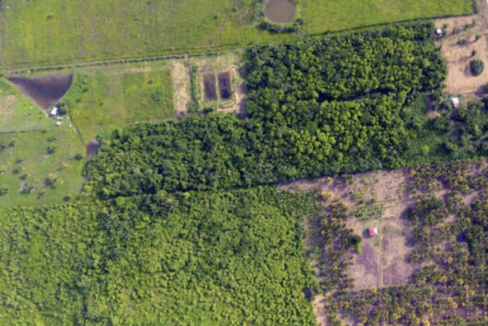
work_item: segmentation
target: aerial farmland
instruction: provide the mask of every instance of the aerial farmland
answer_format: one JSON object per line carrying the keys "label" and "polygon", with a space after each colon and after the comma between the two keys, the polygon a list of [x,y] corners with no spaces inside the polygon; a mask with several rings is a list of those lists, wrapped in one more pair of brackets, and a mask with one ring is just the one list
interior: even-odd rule
{"label": "aerial farmland", "polygon": [[488,205],[488,2],[482,0],[187,0],[175,1],[83,0],[0,0],[0,325],[223,325],[357,326],[388,325],[486,325],[488,321]]}

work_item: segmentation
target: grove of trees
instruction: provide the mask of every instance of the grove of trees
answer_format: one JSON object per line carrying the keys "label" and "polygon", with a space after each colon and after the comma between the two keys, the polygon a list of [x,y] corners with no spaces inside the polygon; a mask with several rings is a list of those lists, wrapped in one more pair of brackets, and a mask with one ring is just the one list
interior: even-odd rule
{"label": "grove of trees", "polygon": [[38,207],[21,207],[0,209],[0,318],[2,325],[234,325],[316,325],[312,310],[301,289],[314,286],[313,273],[304,254],[300,223],[314,204],[310,196],[276,192],[272,187],[227,192],[189,192],[170,195],[162,191],[154,195],[84,203],[57,204]]}
{"label": "grove of trees", "polygon": [[178,122],[172,121],[156,125],[144,124],[117,130],[110,135],[100,138],[101,144],[99,154],[87,164],[85,171],[91,180],[85,189],[103,197],[125,196],[143,193],[154,193],[160,189],[168,191],[226,189],[259,185],[330,174],[399,167],[407,164],[403,154],[414,144],[410,141],[417,136],[418,130],[410,126],[403,113],[403,109],[412,94],[438,88],[446,75],[445,65],[432,40],[432,23],[419,23],[411,25],[400,25],[380,31],[366,32],[334,37],[307,39],[290,44],[252,47],[247,51],[246,68],[246,82],[249,94],[245,121],[235,116],[211,114],[207,116],[194,116]]}

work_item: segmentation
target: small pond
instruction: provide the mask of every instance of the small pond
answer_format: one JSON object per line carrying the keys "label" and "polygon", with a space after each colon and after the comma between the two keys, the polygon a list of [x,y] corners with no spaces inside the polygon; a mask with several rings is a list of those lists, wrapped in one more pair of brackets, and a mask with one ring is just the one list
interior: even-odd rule
{"label": "small pond", "polygon": [[218,81],[221,99],[226,100],[230,98],[232,94],[231,93],[230,77],[230,73],[228,72],[223,72],[218,74]]}
{"label": "small pond", "polygon": [[208,101],[213,101],[217,100],[217,96],[216,81],[215,74],[211,73],[212,74],[207,74],[203,75],[204,90],[205,96],[205,100]]}
{"label": "small pond", "polygon": [[11,77],[7,79],[13,84],[25,95],[35,102],[41,109],[47,110],[58,102],[65,94],[71,86],[73,79],[73,74],[62,74],[58,75],[54,75],[35,78],[19,77]]}
{"label": "small pond", "polygon": [[270,21],[278,23],[286,23],[290,22],[293,18],[295,14],[296,10],[296,5],[292,1],[288,0],[271,0],[266,6],[264,10],[265,15]]}

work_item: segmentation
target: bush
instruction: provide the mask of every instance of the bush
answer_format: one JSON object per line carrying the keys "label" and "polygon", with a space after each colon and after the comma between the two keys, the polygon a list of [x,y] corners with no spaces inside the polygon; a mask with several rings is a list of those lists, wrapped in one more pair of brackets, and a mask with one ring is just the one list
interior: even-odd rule
{"label": "bush", "polygon": [[481,60],[477,59],[475,59],[470,62],[470,69],[473,76],[478,76],[483,72],[484,68],[484,64]]}
{"label": "bush", "polygon": [[54,153],[56,150],[56,145],[52,144],[48,146],[47,149],[47,153],[50,154]]}
{"label": "bush", "polygon": [[0,195],[3,195],[8,193],[9,189],[7,185],[0,185]]}
{"label": "bush", "polygon": [[76,154],[74,158],[77,160],[82,160],[83,158],[83,154],[81,153],[77,153],[79,154]]}

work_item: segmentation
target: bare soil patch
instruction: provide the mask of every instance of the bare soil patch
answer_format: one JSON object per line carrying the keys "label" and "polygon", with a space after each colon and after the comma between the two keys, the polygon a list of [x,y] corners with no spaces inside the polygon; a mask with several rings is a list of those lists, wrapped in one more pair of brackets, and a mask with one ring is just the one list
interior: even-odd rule
{"label": "bare soil patch", "polygon": [[96,155],[100,146],[100,144],[96,138],[92,138],[87,144],[86,147],[86,155],[89,157]]}
{"label": "bare soil patch", "polygon": [[348,271],[349,275],[354,278],[354,285],[356,291],[363,289],[370,289],[374,286],[379,288],[381,285],[380,274],[379,253],[371,243],[367,241],[362,241],[362,252],[354,256],[354,261],[353,265],[349,266]]}
{"label": "bare soil patch", "polygon": [[11,77],[7,79],[14,84],[22,93],[34,101],[34,103],[44,110],[48,109],[57,103],[66,93],[71,86],[73,79],[73,74],[62,74],[60,75],[56,75],[33,78],[21,77]]}
{"label": "bare soil patch", "polygon": [[[488,69],[485,69],[481,75],[475,76],[471,75],[469,64],[472,59],[480,59],[488,66],[488,45],[486,32],[483,27],[484,21],[478,16],[472,16],[438,19],[435,23],[437,29],[447,25],[447,35],[437,40],[436,44],[441,47],[441,53],[446,58],[448,71],[448,75],[445,83],[447,87],[446,91],[452,95],[467,94],[475,94],[479,96],[485,94],[484,87],[488,80]],[[476,20],[475,26],[467,29],[463,27],[471,23]],[[458,44],[458,40],[466,40],[466,44]],[[476,35],[480,35],[480,39],[476,40]],[[453,34],[454,29],[459,31]],[[476,54],[473,57],[473,50]]]}
{"label": "bare soil patch", "polygon": [[390,286],[408,284],[413,272],[413,268],[410,263],[407,262],[406,257],[409,257],[414,248],[413,243],[413,238],[411,226],[405,220],[394,218],[383,222],[383,226],[380,232],[382,232],[381,258],[382,274],[382,282],[381,286]]}
{"label": "bare soil patch", "polygon": [[178,115],[184,115],[187,111],[187,106],[190,101],[190,77],[188,69],[183,60],[174,60],[172,63],[172,69],[171,67],[173,82],[173,95],[176,113]]}

